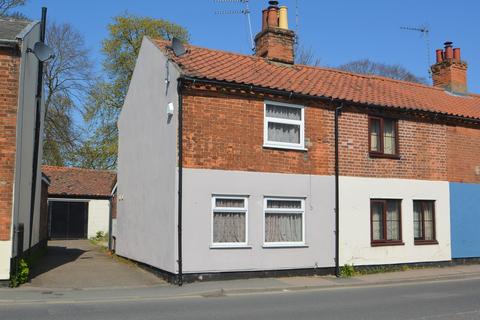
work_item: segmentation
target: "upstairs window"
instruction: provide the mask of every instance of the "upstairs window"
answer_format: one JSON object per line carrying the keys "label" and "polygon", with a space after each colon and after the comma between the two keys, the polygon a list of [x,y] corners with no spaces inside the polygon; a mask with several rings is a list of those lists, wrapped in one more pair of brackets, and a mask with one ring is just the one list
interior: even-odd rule
{"label": "upstairs window", "polygon": [[414,212],[414,236],[415,244],[436,244],[437,242],[435,238],[435,214],[434,201],[426,200],[413,200]]}
{"label": "upstairs window", "polygon": [[381,156],[394,157],[398,156],[398,121],[394,119],[389,119],[377,117],[369,117],[369,147],[370,155],[375,156]]}
{"label": "upstairs window", "polygon": [[264,146],[269,147],[292,149],[304,149],[304,108],[301,106],[287,104],[275,102],[265,102],[264,131]]}

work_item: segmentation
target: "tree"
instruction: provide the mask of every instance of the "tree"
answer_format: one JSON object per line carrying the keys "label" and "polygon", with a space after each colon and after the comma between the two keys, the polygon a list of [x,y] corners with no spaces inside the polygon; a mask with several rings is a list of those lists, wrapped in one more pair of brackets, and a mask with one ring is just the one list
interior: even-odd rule
{"label": "tree", "polygon": [[0,16],[3,17],[8,17],[25,20],[29,20],[26,16],[21,13],[15,11],[13,12],[10,10],[17,8],[17,7],[25,5],[26,1],[27,0],[0,0]]}
{"label": "tree", "polygon": [[301,45],[295,47],[295,63],[298,64],[317,66],[320,66],[320,59],[316,57],[314,52],[312,48],[310,47],[307,48]]}
{"label": "tree", "polygon": [[370,75],[377,75],[394,79],[425,84],[427,83],[426,79],[415,75],[403,67],[399,65],[391,65],[375,62],[368,59],[361,59],[363,60],[358,60],[345,64],[339,66],[338,69],[350,72],[363,74]]}
{"label": "tree", "polygon": [[89,52],[85,47],[83,36],[69,24],[61,24],[51,23],[47,25],[46,42],[54,51],[55,57],[46,63],[44,80],[45,92],[45,106],[46,112],[43,163],[60,166],[78,164],[78,151],[82,143],[82,129],[77,123],[83,112],[83,103],[90,89],[93,78],[92,71],[92,64],[89,58]]}
{"label": "tree", "polygon": [[113,18],[113,22],[108,26],[109,36],[103,43],[102,51],[105,56],[103,66],[106,77],[95,85],[88,101],[88,108],[85,119],[90,124],[96,126],[95,133],[87,143],[82,153],[83,165],[108,169],[116,167],[118,134],[116,125],[119,113],[122,107],[140,48],[144,36],[155,38],[169,39],[176,37],[185,42],[189,40],[189,34],[183,27],[165,20],[137,16],[129,14],[125,14]]}

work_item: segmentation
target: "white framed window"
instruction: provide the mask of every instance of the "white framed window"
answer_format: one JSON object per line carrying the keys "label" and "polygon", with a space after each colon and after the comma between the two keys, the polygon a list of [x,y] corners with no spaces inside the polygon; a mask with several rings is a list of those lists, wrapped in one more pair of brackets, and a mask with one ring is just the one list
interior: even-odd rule
{"label": "white framed window", "polygon": [[214,195],[212,198],[212,224],[211,247],[215,248],[242,247],[247,246],[248,240],[248,198],[244,196],[230,196]]}
{"label": "white framed window", "polygon": [[304,106],[283,103],[270,101],[265,101],[264,106],[264,147],[270,147],[290,149],[305,150],[304,137]]}
{"label": "white framed window", "polygon": [[293,246],[305,246],[305,199],[301,198],[292,198],[264,197],[264,247]]}

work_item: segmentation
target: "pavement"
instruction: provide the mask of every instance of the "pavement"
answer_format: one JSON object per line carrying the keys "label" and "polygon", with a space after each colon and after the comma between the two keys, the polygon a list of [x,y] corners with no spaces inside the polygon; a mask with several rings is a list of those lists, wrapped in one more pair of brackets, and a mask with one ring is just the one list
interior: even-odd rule
{"label": "pavement", "polygon": [[[406,282],[377,283],[370,277],[360,285],[350,285],[344,281],[331,281],[335,286],[327,285],[290,290],[300,283],[305,283],[296,279],[294,286],[286,286],[282,279],[252,279],[248,281],[229,281],[220,285],[216,282],[188,284],[182,287],[154,287],[139,289],[130,288],[118,290],[98,289],[67,291],[48,290],[35,292],[18,289],[0,292],[0,318],[12,320],[18,319],[53,320],[61,319],[82,320],[98,319],[113,320],[142,319],[146,320],[179,319],[185,320],[238,319],[289,320],[294,319],[383,320],[387,319],[408,320],[467,320],[480,319],[480,278],[471,275],[471,270],[455,270],[456,275],[427,280],[422,276],[414,282],[410,276]],[[275,290],[270,292],[260,291],[262,285]],[[224,291],[207,291],[223,287]],[[245,288],[253,288],[258,290],[250,291]]]}
{"label": "pavement", "polygon": [[127,261],[111,256],[100,247],[94,245],[88,240],[57,240],[55,241],[49,241],[48,246],[47,253],[37,261],[31,271],[31,281],[23,286],[23,288],[46,288],[69,289],[78,289],[116,287],[134,287],[166,284],[163,280]]}
{"label": "pavement", "polygon": [[[74,302],[83,303],[149,301],[198,297],[220,297],[255,294],[330,290],[381,286],[413,284],[470,280],[480,280],[480,264],[434,268],[412,269],[412,270],[357,276],[346,278],[336,278],[332,276],[319,276],[276,278],[261,278],[221,281],[211,281],[188,283],[180,287],[158,280],[157,284],[152,281],[140,282],[141,285],[120,286],[114,279],[121,281],[128,281],[112,277],[104,271],[94,277],[100,281],[105,281],[97,278],[108,277],[114,286],[108,287],[92,286],[92,280],[88,280],[87,285],[67,288],[57,279],[58,287],[44,287],[32,285],[24,286],[16,289],[0,288],[0,305],[43,303],[68,304]],[[79,276],[75,273],[70,273],[70,277],[75,278]],[[32,284],[40,282],[33,279]],[[78,284],[79,280],[70,280]],[[133,274],[131,269],[128,274]]]}

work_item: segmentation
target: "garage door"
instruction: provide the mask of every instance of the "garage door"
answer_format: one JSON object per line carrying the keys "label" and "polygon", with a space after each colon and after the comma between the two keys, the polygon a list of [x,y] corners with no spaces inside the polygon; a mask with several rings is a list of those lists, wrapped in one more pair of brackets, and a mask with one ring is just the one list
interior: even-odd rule
{"label": "garage door", "polygon": [[82,239],[87,238],[88,212],[88,202],[72,202],[54,201],[49,203],[51,216],[50,217],[50,239]]}

